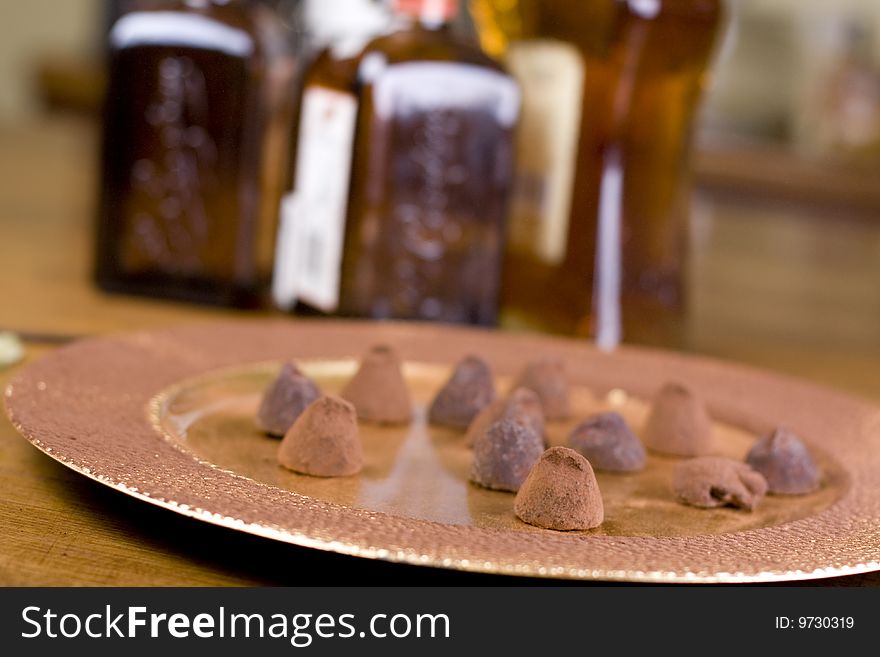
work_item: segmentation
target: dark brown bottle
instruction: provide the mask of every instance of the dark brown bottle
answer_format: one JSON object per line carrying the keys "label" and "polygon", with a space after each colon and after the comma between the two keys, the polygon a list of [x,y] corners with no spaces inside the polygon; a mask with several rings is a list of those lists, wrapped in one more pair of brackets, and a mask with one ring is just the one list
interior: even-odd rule
{"label": "dark brown bottle", "polygon": [[281,199],[279,228],[272,281],[272,299],[277,308],[303,315],[332,314],[338,307],[342,252],[351,176],[351,163],[357,117],[357,68],[362,45],[338,49],[330,45],[318,50],[304,72],[302,90],[295,113],[296,126],[291,139],[291,186]]}
{"label": "dark brown bottle", "polygon": [[[357,115],[352,160],[336,170],[351,171],[350,191],[345,202],[345,221],[323,221],[321,207],[326,207],[328,195],[305,203],[298,213],[312,223],[299,242],[308,245],[302,252],[298,301],[325,312],[354,317],[412,319],[489,325],[495,323],[506,211],[513,172],[513,133],[518,116],[519,94],[514,80],[475,44],[459,41],[451,28],[459,3],[397,0],[395,7],[403,22],[399,30],[371,42],[360,56],[357,71]],[[302,157],[297,157],[298,175],[307,166]],[[333,111],[352,112],[339,103]],[[297,194],[310,195],[306,185]]]}
{"label": "dark brown bottle", "polygon": [[[707,64],[722,21],[722,0],[593,0],[584,3],[561,0],[474,0],[484,39],[494,48],[521,55],[527,66],[536,62],[526,56],[552,54],[574,72],[579,98],[567,96],[554,107],[546,107],[547,96],[537,98],[542,115],[536,115],[527,89],[519,152],[529,154],[517,189],[503,287],[503,311],[510,324],[593,337],[605,347],[624,341],[679,347],[685,340],[686,277],[685,273],[689,190],[689,155],[693,120],[704,85]],[[561,103],[578,103],[572,128],[559,150],[567,167],[545,168],[539,158],[556,141],[547,138],[549,125],[558,128]],[[547,202],[561,189],[560,203]],[[551,71],[557,75],[563,67],[553,62]],[[564,185],[547,184],[564,176]],[[571,91],[573,83],[560,88]]]}
{"label": "dark brown bottle", "polygon": [[98,285],[107,290],[235,306],[250,306],[259,303],[270,274],[277,210],[286,164],[294,63],[276,15],[261,4],[246,1],[192,0],[146,4],[119,17],[109,32],[108,87],[104,119],[102,200],[98,228],[96,275]]}

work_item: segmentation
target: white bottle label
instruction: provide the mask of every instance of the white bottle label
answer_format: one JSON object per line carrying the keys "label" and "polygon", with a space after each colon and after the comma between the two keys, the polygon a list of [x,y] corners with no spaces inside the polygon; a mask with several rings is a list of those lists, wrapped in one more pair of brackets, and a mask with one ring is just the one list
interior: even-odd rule
{"label": "white bottle label", "polygon": [[508,68],[521,84],[523,94],[522,113],[517,135],[517,156],[518,178],[514,190],[509,227],[509,243],[514,250],[530,252],[548,264],[557,264],[563,260],[566,250],[581,120],[585,67],[582,56],[574,46],[559,41],[543,39],[511,43],[507,56]]}
{"label": "white bottle label", "polygon": [[273,283],[273,298],[279,307],[288,309],[299,299],[325,312],[334,312],[338,306],[345,226],[357,108],[357,102],[353,95],[315,86],[305,89],[302,105],[294,186],[294,191],[283,198]]}

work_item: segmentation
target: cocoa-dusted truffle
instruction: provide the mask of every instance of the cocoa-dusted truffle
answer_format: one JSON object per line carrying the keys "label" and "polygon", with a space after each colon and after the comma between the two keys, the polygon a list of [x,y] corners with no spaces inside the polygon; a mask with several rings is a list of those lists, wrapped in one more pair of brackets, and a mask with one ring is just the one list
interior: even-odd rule
{"label": "cocoa-dusted truffle", "polygon": [[644,428],[642,438],[646,447],[652,451],[673,456],[688,457],[703,456],[713,452],[713,437],[711,420],[701,399],[685,386],[675,383],[666,383],[656,395]]}
{"label": "cocoa-dusted truffle", "polygon": [[604,521],[604,505],[595,475],[588,460],[570,448],[558,446],[549,449],[541,456],[520,488],[514,502],[514,511],[518,518],[529,524],[544,528],[564,531],[592,529],[599,526]]}
{"label": "cocoa-dusted truffle", "polygon": [[574,428],[568,439],[568,446],[584,456],[595,469],[613,472],[634,472],[644,468],[646,461],[646,453],[644,447],[631,430],[622,416],[614,411],[589,417]]}
{"label": "cocoa-dusted truffle", "polygon": [[282,440],[278,453],[278,460],[282,466],[300,473],[324,477],[349,476],[357,473],[363,468],[363,455],[354,406],[343,399],[333,396],[323,396],[310,405],[295,422]]}
{"label": "cocoa-dusted truffle", "polygon": [[366,421],[387,424],[404,424],[410,421],[412,414],[412,406],[409,392],[403,376],[399,357],[390,347],[382,345],[372,347],[364,357],[357,372],[340,393],[341,397],[354,405],[358,417]]}
{"label": "cocoa-dusted truffle", "polygon": [[757,440],[747,455],[746,462],[755,470],[761,473],[767,481],[769,492],[775,494],[799,495],[813,492],[820,487],[820,470],[809,451],[799,437],[785,428],[777,428],[772,434]]}
{"label": "cocoa-dusted truffle", "polygon": [[699,457],[678,464],[673,471],[673,490],[678,499],[685,504],[706,508],[730,506],[751,511],[755,509],[767,491],[767,483],[763,476],[744,463],[727,458],[717,457]]}
{"label": "cocoa-dusted truffle", "polygon": [[488,431],[479,437],[474,446],[473,459],[470,480],[487,488],[499,490],[517,491],[532,467],[544,451],[542,438],[528,426],[515,420],[506,419],[493,424]]}
{"label": "cocoa-dusted truffle", "polygon": [[293,423],[310,404],[320,397],[320,391],[317,385],[300,371],[293,362],[288,362],[283,365],[279,374],[265,391],[257,412],[256,421],[259,428],[268,434],[279,437],[283,437]]}
{"label": "cocoa-dusted truffle", "polygon": [[431,403],[428,412],[429,421],[433,424],[460,429],[466,429],[480,411],[492,403],[496,396],[495,386],[491,370],[487,363],[479,357],[471,355],[466,357],[457,364],[450,378],[438,392]]}
{"label": "cocoa-dusted truffle", "polygon": [[502,419],[514,419],[529,426],[540,436],[544,437],[544,417],[542,407],[539,399],[533,391],[526,388],[515,388],[507,398],[496,400],[482,410],[474,419],[469,426],[464,440],[468,446],[473,446],[477,438],[488,430],[492,424]]}
{"label": "cocoa-dusted truffle", "polygon": [[569,386],[562,361],[554,358],[546,358],[529,363],[520,374],[513,387],[522,387],[530,389],[537,394],[541,402],[546,419],[552,421],[570,418]]}

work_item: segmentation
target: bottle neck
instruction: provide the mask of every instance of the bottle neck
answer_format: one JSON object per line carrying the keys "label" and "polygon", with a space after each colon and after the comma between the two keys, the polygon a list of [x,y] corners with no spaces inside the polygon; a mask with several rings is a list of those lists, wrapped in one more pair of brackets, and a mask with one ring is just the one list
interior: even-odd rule
{"label": "bottle neck", "polygon": [[404,19],[412,21],[427,29],[438,29],[449,25],[457,16],[459,9],[459,0],[393,0],[392,6],[396,14]]}

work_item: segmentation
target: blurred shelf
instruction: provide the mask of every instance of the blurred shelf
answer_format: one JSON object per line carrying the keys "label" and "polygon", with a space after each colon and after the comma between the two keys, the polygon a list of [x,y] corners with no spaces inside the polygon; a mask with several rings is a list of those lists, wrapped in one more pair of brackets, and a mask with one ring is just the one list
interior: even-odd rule
{"label": "blurred shelf", "polygon": [[47,55],[37,62],[35,69],[36,83],[40,99],[49,110],[62,110],[95,115],[99,113],[105,86],[105,78],[102,66],[96,58],[56,55]]}
{"label": "blurred shelf", "polygon": [[727,145],[713,144],[698,148],[694,162],[695,183],[702,189],[716,193],[736,195],[743,199],[791,201],[807,205],[817,204],[829,208],[839,208],[880,218],[880,159],[860,161],[808,158],[778,146],[750,145]]}

